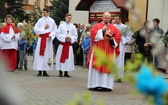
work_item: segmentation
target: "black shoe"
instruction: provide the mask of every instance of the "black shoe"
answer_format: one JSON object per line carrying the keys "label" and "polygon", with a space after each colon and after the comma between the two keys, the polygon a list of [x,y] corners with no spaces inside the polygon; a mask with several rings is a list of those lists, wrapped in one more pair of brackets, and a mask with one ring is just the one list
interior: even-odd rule
{"label": "black shoe", "polygon": [[21,71],[22,71],[22,68],[17,68]]}
{"label": "black shoe", "polygon": [[40,72],[39,74],[38,72],[37,76],[41,76]]}
{"label": "black shoe", "polygon": [[58,77],[62,77],[62,72],[63,71],[59,70],[59,74]]}
{"label": "black shoe", "polygon": [[26,72],[27,71],[27,67],[25,67]]}
{"label": "black shoe", "polygon": [[49,77],[49,76],[46,71],[43,71],[43,76]]}
{"label": "black shoe", "polygon": [[59,74],[58,77],[62,77],[63,76]]}
{"label": "black shoe", "polygon": [[46,73],[44,74],[42,75],[48,77],[50,76]]}
{"label": "black shoe", "polygon": [[97,88],[89,88],[89,90],[94,91],[98,91],[100,90],[96,87]]}
{"label": "black shoe", "polygon": [[68,71],[65,71],[64,76],[65,77],[71,77],[68,75]]}
{"label": "black shoe", "polygon": [[111,92],[113,90],[111,89],[107,89],[106,87],[105,91],[107,92]]}
{"label": "black shoe", "polygon": [[80,65],[77,63],[75,63],[75,65]]}
{"label": "black shoe", "polygon": [[65,77],[71,77],[67,74],[65,75],[63,76]]}
{"label": "black shoe", "polygon": [[43,71],[39,71],[39,74],[38,72],[37,76],[41,76],[42,72]]}

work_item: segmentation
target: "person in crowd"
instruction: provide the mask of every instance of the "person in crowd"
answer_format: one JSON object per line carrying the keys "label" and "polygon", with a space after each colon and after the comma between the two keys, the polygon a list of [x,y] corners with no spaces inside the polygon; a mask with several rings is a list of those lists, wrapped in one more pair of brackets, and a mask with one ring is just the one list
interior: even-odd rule
{"label": "person in crowd", "polygon": [[[152,30],[154,30],[158,37],[158,41],[159,40],[161,39],[159,38],[161,34],[162,36],[164,33],[163,28],[162,30],[159,26],[160,22],[160,19],[156,18],[154,18],[153,21],[153,26],[154,26]],[[156,55],[158,54],[154,55],[154,64],[157,69],[158,67],[158,62],[159,64],[158,59],[158,55]],[[156,43],[157,43],[157,42],[156,41]]]}
{"label": "person in crowd", "polygon": [[43,17],[39,19],[35,25],[34,29],[35,33],[39,35],[39,36],[36,49],[35,54],[34,62],[33,64],[33,68],[34,70],[38,70],[40,72],[36,75],[41,77],[42,73],[43,70],[43,76],[47,76],[48,77],[47,71],[53,70],[53,52],[52,41],[55,37],[57,32],[57,27],[54,20],[50,17],[49,16],[50,12],[48,8],[44,8],[42,12],[43,16]]}
{"label": "person in crowd", "polygon": [[[76,64],[76,60],[77,52],[78,48],[77,50],[77,46],[76,42],[72,44],[74,56],[74,64]],[[76,23],[74,23],[75,28],[76,26],[76,32],[78,29],[78,24]]]}
{"label": "person in crowd", "polygon": [[145,21],[142,28],[140,28],[137,32],[136,38],[136,42],[135,42],[139,47],[139,53],[140,53],[144,56],[144,60],[146,58],[148,63],[151,63],[152,65],[153,61],[153,56],[151,51],[152,49],[152,44],[150,40],[152,36],[152,32],[153,32],[150,28],[149,26],[150,22],[149,21]]}
{"label": "person in crowd", "polygon": [[[25,31],[23,29],[23,23],[20,22],[20,24],[19,22],[17,26],[20,32],[20,37],[25,36]],[[19,45],[18,43],[17,56],[17,63],[16,68],[19,69],[19,59],[20,61],[19,56]],[[18,42],[19,44],[19,41]]]}
{"label": "person in crowd", "polygon": [[[113,55],[118,56],[119,54],[119,44],[121,39],[121,35],[118,29],[114,26],[109,23],[111,18],[111,14],[108,12],[104,12],[102,16],[102,22],[95,24],[91,30],[90,29],[91,39],[91,43],[90,50],[88,55],[87,66],[89,68],[88,75],[88,83],[87,88],[94,91],[100,90],[101,91],[112,91],[113,89],[114,79],[111,75],[110,69],[109,71],[105,66],[100,66],[100,67],[94,64],[98,61],[97,60],[94,53],[95,53],[93,48],[96,47],[100,49],[105,52],[105,56],[108,57],[113,54]],[[112,60],[111,61],[112,63]]]}
{"label": "person in crowd", "polygon": [[69,76],[68,71],[70,71],[74,70],[74,56],[73,51],[72,44],[77,41],[77,36],[78,38],[77,34],[76,27],[71,23],[72,15],[68,13],[65,16],[65,22],[61,24],[58,28],[58,31],[57,38],[60,42],[60,43],[57,50],[56,59],[56,70],[59,70],[59,75],[57,76],[62,77],[63,75],[63,71],[64,73],[64,77],[70,77],[70,74]]}
{"label": "person in crowd", "polygon": [[78,37],[78,38],[76,42],[75,42],[77,50],[75,53],[76,53],[76,65],[82,65],[83,63],[83,53],[81,47],[80,39],[84,30],[84,24],[80,24],[79,27],[78,31],[77,29]]}
{"label": "person in crowd", "polygon": [[[167,63],[168,61],[168,43],[165,43],[165,52]],[[165,73],[168,74],[168,66],[167,64]],[[165,34],[168,38],[168,29],[167,32]]]}
{"label": "person in crowd", "polygon": [[18,41],[20,37],[20,32],[18,28],[11,22],[13,22],[13,18],[12,15],[7,15],[5,19],[6,23],[6,24],[7,25],[3,26],[2,31],[0,35],[1,41],[2,41],[1,48],[2,54],[4,58],[5,56],[5,59],[7,63],[6,68],[8,71],[12,71],[12,73],[15,69],[16,71],[17,63],[17,55]]}
{"label": "person in crowd", "polygon": [[125,52],[124,65],[126,65],[126,61],[129,60],[131,60],[131,57],[134,50],[133,51],[133,46],[134,44],[136,39],[132,37],[130,41],[128,41],[125,45]]}
{"label": "person in crowd", "polygon": [[87,23],[89,24],[86,24],[85,30],[83,31],[81,36],[80,39],[79,45],[81,45],[84,38],[85,38],[87,32],[88,33],[92,27],[91,28],[91,24]]}
{"label": "person in crowd", "polygon": [[111,24],[114,24],[112,25],[116,24],[116,22],[114,18],[112,21],[111,19]]}
{"label": "person in crowd", "polygon": [[34,62],[35,54],[36,49],[38,40],[38,38],[39,37],[35,36],[35,40],[34,38],[32,45],[33,51],[33,58],[32,62]]}
{"label": "person in crowd", "polygon": [[121,78],[124,77],[124,70],[125,56],[125,45],[128,44],[129,40],[130,42],[132,38],[132,34],[128,26],[124,24],[123,25],[121,21],[122,17],[121,15],[116,15],[115,18],[115,23],[117,23],[113,25],[116,27],[117,27],[117,28],[120,32],[122,36],[121,38],[120,45],[120,53],[118,57],[117,56],[117,60],[118,70],[119,68],[118,73],[119,77],[117,81],[117,82],[121,83],[122,82]]}
{"label": "person in crowd", "polygon": [[86,66],[87,57],[90,49],[91,40],[90,36],[90,32],[87,32],[84,39],[83,39],[81,47],[82,47],[83,51],[83,68],[87,67]]}
{"label": "person in crowd", "polygon": [[23,63],[24,65],[24,69],[27,70],[27,49],[28,51],[27,46],[26,38],[24,37],[22,37],[19,41],[19,69],[22,70],[23,68]]}

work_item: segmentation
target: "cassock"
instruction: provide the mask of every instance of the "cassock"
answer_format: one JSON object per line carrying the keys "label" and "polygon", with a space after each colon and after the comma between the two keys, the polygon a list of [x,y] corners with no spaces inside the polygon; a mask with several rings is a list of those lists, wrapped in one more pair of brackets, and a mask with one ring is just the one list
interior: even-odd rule
{"label": "cassock", "polygon": [[[18,29],[15,25],[11,24],[7,24],[2,28],[1,32],[2,31],[0,35],[1,41],[1,51],[4,58],[5,56],[6,63],[7,61],[6,69],[10,71],[12,71],[16,70],[17,59],[17,55],[18,41],[20,37],[20,34]],[[14,34],[15,36],[15,37],[13,40],[12,38]],[[2,60],[2,55],[1,58]]]}
{"label": "cassock", "polygon": [[91,37],[91,44],[90,51],[88,55],[87,67],[89,68],[88,77],[88,88],[92,88],[101,87],[109,89],[113,89],[114,77],[113,79],[112,75],[111,75],[109,70],[107,70],[105,66],[98,67],[95,65],[96,59],[94,55],[94,52],[93,47],[95,46],[104,51],[107,57],[110,55],[115,54],[113,55],[118,56],[119,52],[119,45],[121,37],[120,33],[117,28],[110,24],[107,25],[107,28],[114,34],[113,37],[113,44],[110,44],[110,42],[106,36],[102,31],[102,29],[104,25],[104,23],[100,22],[102,23],[95,24],[91,30],[90,29]]}
{"label": "cassock", "polygon": [[117,28],[120,32],[122,36],[121,38],[120,45],[119,50],[120,48],[120,53],[118,57],[116,59],[117,64],[118,68],[118,72],[119,78],[122,78],[124,75],[124,64],[125,60],[124,62],[125,54],[125,44],[129,42],[132,38],[132,35],[129,29],[128,30],[128,26],[121,23],[119,24],[114,24],[115,28],[116,26]]}
{"label": "cassock", "polygon": [[[56,70],[66,71],[70,71],[74,70],[74,57],[72,45],[77,39],[78,36],[77,33],[75,26],[71,23],[70,23],[65,22],[59,26],[58,29],[57,38],[60,42],[60,43],[57,50],[56,59]],[[70,43],[66,42],[65,40],[66,36],[69,36],[71,39]],[[63,55],[67,55],[66,57]]]}
{"label": "cassock", "polygon": [[[35,51],[35,55],[33,67],[34,70],[48,71],[53,70],[53,53],[52,40],[55,38],[57,30],[57,27],[53,19],[49,17],[43,17],[39,19],[35,25],[34,29],[35,33],[39,35],[39,40],[38,38],[37,46]],[[44,27],[47,23],[49,26],[49,28],[45,29]],[[50,58],[51,66],[48,65],[48,62]],[[51,36],[51,39],[48,38],[48,36]]]}

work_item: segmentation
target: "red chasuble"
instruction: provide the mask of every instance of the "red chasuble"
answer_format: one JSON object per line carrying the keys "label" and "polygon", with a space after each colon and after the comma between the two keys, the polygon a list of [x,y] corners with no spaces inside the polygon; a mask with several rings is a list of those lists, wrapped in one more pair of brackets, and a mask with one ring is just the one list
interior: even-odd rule
{"label": "red chasuble", "polygon": [[[90,30],[91,38],[91,44],[89,54],[88,53],[87,67],[89,67],[89,65],[90,61],[93,48],[95,46],[104,51],[107,57],[108,56],[114,54],[114,48],[116,51],[116,56],[120,55],[119,54],[119,44],[121,39],[121,35],[118,29],[114,26],[110,24],[108,24],[107,29],[109,29],[111,34],[115,34],[113,35],[113,39],[118,43],[118,45],[115,49],[111,44],[110,46],[110,43],[107,37],[105,36],[107,35],[104,35],[104,39],[96,42],[94,41],[97,33],[99,29],[102,29],[104,25],[102,22],[100,23],[99,23],[93,26],[94,27]],[[110,73],[109,69],[108,71],[107,68],[104,66],[98,67],[95,65],[96,59],[95,55],[93,55],[92,67],[96,70],[103,73]]]}

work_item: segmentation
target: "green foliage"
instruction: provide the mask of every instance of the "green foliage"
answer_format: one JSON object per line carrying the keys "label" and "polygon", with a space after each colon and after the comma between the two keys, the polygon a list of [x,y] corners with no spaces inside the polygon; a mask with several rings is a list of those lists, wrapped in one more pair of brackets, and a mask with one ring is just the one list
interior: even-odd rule
{"label": "green foliage", "polygon": [[168,34],[163,34],[165,35],[160,35],[160,39],[162,40],[164,44],[168,44]]}
{"label": "green foliage", "polygon": [[141,64],[142,65],[144,62],[145,64],[144,60],[143,55],[139,53],[137,53],[136,55],[135,53],[134,59],[136,59],[132,62],[131,60],[126,61],[126,64],[125,69],[130,71],[131,72],[137,72]]}
{"label": "green foliage", "polygon": [[7,7],[6,10],[7,14],[10,14],[14,17],[18,19],[18,21],[28,20],[28,15],[27,17],[26,13],[23,8],[24,4],[23,5],[23,0],[6,0],[5,2],[7,3]]}
{"label": "green foliage", "polygon": [[[153,81],[157,79],[154,77],[159,77],[155,71],[154,66],[144,61],[144,56],[143,58],[142,54],[135,54],[135,58],[136,60],[132,62],[131,61],[127,61],[126,66],[125,68],[129,70],[129,72],[125,74],[124,81],[125,81],[133,85],[139,91],[134,91],[134,96],[137,95],[135,96],[141,95],[145,96],[145,100],[150,104],[148,105],[154,105],[152,104],[160,105],[156,102],[160,102],[157,100],[162,99],[164,99],[164,105],[168,105],[168,100],[167,102],[168,97],[168,93],[166,93],[162,96],[161,97],[158,95],[160,97],[156,97],[152,96],[157,94],[154,93],[158,92],[158,94],[160,94],[158,90],[159,89],[161,89],[156,83],[151,82],[153,87],[147,88],[144,86],[143,82],[144,80],[141,81],[141,79],[144,79],[145,79],[147,75],[147,79],[149,74],[145,74],[148,73],[152,73],[152,77]],[[114,59],[114,55],[106,56],[105,52],[96,47],[94,47],[94,53],[97,61],[96,64],[98,66],[105,66],[109,69],[112,70],[112,73],[115,77],[117,74],[117,68],[114,60],[111,59]],[[82,99],[79,95],[68,104],[66,105],[92,105],[93,103],[89,94],[90,93],[85,93],[82,95]],[[98,100],[100,101],[97,101],[97,105],[105,105],[103,101],[102,100]],[[144,88],[145,90],[146,88],[149,93],[148,94],[143,93]],[[139,81],[138,79],[137,81],[137,75],[141,75],[141,77],[142,78],[138,77]],[[155,90],[149,90],[151,89],[155,89],[155,86],[159,87]],[[162,83],[162,87],[163,85],[163,80],[161,80],[159,79]],[[142,72],[142,66],[144,66],[143,70],[144,72]],[[150,72],[146,72],[146,71],[150,70],[148,71],[153,70]],[[141,92],[139,89],[140,87],[142,90]],[[167,88],[167,84],[166,86],[165,88]],[[156,81],[160,82],[158,80]],[[150,77],[149,79],[151,80]],[[138,83],[141,82],[143,83]],[[138,86],[139,88],[136,87]],[[146,65],[148,66],[145,66]],[[151,84],[150,85],[151,87]],[[162,88],[164,89],[163,87]]]}
{"label": "green foliage", "polygon": [[145,60],[142,54],[138,53],[137,52],[134,56],[135,61],[134,59],[134,61],[128,60],[127,59],[126,64],[124,68],[125,68],[125,71],[126,69],[128,73],[125,73],[124,79],[125,81],[134,85],[135,85],[136,81],[135,80],[135,74],[139,72],[139,69],[141,65],[147,65],[151,68],[153,68],[150,70],[154,70],[154,66],[153,65],[149,65]]}
{"label": "green foliage", "polygon": [[[73,100],[72,98],[72,101],[65,105],[92,105],[93,103],[91,99],[91,97],[89,93],[88,92],[84,92],[81,96],[77,95]],[[105,105],[103,100],[98,100],[97,103],[97,105]],[[94,100],[94,102],[95,102],[95,101]]]}
{"label": "green foliage", "polygon": [[28,40],[35,38],[34,37],[32,29],[33,31],[33,27],[30,22],[27,23],[23,22],[24,26],[23,25],[23,29],[25,33],[25,38]]}
{"label": "green foliage", "polygon": [[32,12],[30,19],[31,23],[35,24],[42,15],[41,16],[42,12],[38,4],[36,3],[38,2],[34,2],[33,10],[33,14]]}
{"label": "green foliage", "polygon": [[0,29],[4,26],[2,25],[4,24],[0,23]]}
{"label": "green foliage", "polygon": [[4,3],[5,5],[5,0],[0,0],[0,18],[3,20],[0,20],[0,22],[4,22],[4,19],[6,15],[6,11],[5,7]]}
{"label": "green foliage", "polygon": [[133,33],[134,29],[135,28],[128,26],[127,26],[120,31],[121,35],[125,36],[129,33],[130,35],[132,31]]}
{"label": "green foliage", "polygon": [[103,100],[98,100],[97,105],[105,105]]}
{"label": "green foliage", "polygon": [[163,96],[163,97],[165,104],[166,105],[168,105],[168,93],[165,93]]}
{"label": "green foliage", "polygon": [[118,78],[118,68],[117,68],[115,60],[114,55],[111,55],[107,56],[104,51],[96,47],[94,47],[94,52],[96,59],[96,65],[99,66],[106,66],[107,70],[109,70],[109,73],[110,71],[112,75],[116,78]]}
{"label": "green foliage", "polygon": [[80,53],[81,48],[79,47],[77,50],[76,54],[79,55]]}
{"label": "green foliage", "polygon": [[65,14],[69,13],[68,12],[69,6],[69,0],[53,0],[52,2],[51,0],[52,6],[49,7],[51,11],[51,16],[55,21],[58,26],[59,24],[59,22],[64,20],[65,18]]}
{"label": "green foliage", "polygon": [[13,17],[13,22],[15,25],[16,27],[18,23],[18,18]]}

